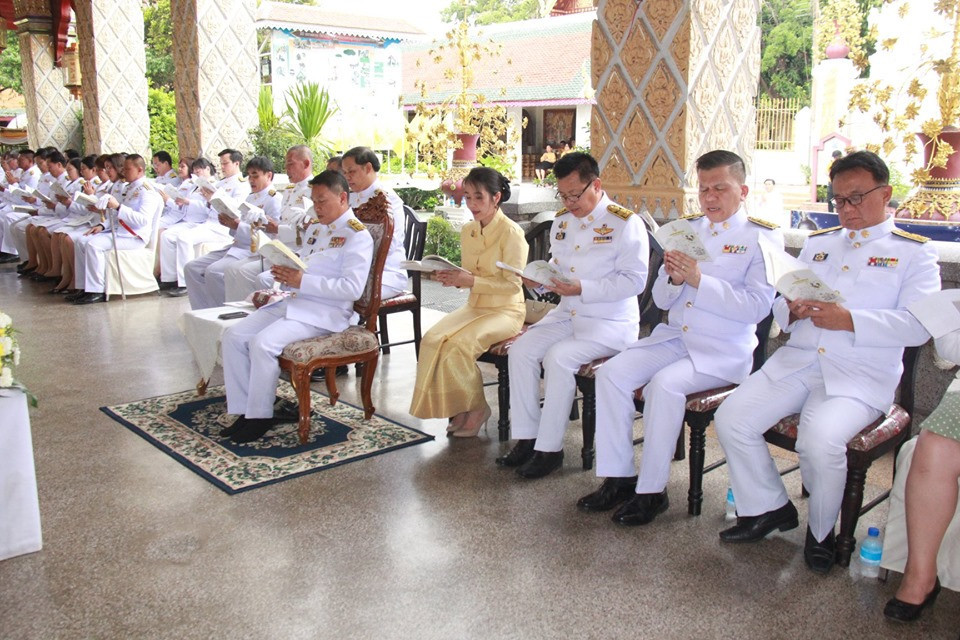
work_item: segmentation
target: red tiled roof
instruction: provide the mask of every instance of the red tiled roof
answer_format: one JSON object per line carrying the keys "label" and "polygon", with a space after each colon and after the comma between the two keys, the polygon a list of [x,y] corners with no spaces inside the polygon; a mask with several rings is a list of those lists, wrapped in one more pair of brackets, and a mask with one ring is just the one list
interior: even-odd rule
{"label": "red tiled roof", "polygon": [[371,35],[385,38],[404,39],[404,36],[425,36],[424,31],[404,20],[392,17],[386,17],[334,12],[328,11],[321,7],[265,1],[258,6],[256,19],[258,28],[268,27],[298,29],[308,31],[348,35]]}
{"label": "red tiled roof", "polygon": [[[536,101],[557,101],[584,102],[592,98],[590,86],[590,60],[593,13],[571,15],[495,25],[482,28],[478,41],[492,40],[503,47],[496,59],[485,58],[475,66],[475,89],[490,102],[526,103]],[[458,88],[458,76],[448,79],[444,77],[445,70],[453,68],[454,60],[450,56],[438,65],[426,54],[430,47],[425,45],[411,45],[404,48],[402,101],[406,107],[421,102],[437,103],[455,95]],[[428,92],[426,98],[421,97],[415,83],[424,79]]]}

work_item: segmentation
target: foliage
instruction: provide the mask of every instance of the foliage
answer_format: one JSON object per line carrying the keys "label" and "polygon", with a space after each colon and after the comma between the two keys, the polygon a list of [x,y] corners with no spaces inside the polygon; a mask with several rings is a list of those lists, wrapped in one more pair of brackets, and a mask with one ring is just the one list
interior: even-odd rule
{"label": "foliage", "polygon": [[458,265],[460,264],[461,256],[460,236],[448,220],[439,215],[434,215],[428,220],[424,251],[424,255],[438,255]]}
{"label": "foliage", "polygon": [[175,69],[172,55],[173,45],[172,24],[170,0],[143,0],[144,37],[146,61],[146,74],[149,86],[173,91]]}
{"label": "foliage", "polygon": [[407,187],[405,188],[396,188],[395,191],[405,204],[415,210],[426,211],[431,211],[436,207],[442,204],[443,200],[443,194],[439,189],[431,190],[425,190],[413,187]]}
{"label": "foliage", "polygon": [[889,183],[893,187],[892,199],[897,200],[902,203],[904,199],[912,189],[913,185],[909,183],[895,165],[889,165],[890,174]]}
{"label": "foliage", "polygon": [[761,37],[761,58],[760,81],[761,92],[772,97],[799,98],[809,105],[812,73],[813,20],[811,0],[768,0],[762,3],[760,15]]}
{"label": "foliage", "polygon": [[514,167],[508,160],[501,156],[492,155],[488,155],[479,159],[479,164],[485,167],[491,168],[506,176],[512,176],[514,173]]}
{"label": "foliage", "polygon": [[817,185],[817,202],[827,202],[828,191],[828,187],[825,185]]}
{"label": "foliage", "polygon": [[10,89],[20,94],[23,94],[22,77],[22,67],[20,57],[20,51],[19,40],[15,33],[7,31],[7,47],[0,55],[0,90],[5,90]]}
{"label": "foliage", "polygon": [[[934,35],[950,34],[952,38],[949,57],[936,59],[931,56],[927,43],[921,45],[921,59],[908,75],[910,79],[898,90],[888,83],[879,79],[855,85],[851,91],[850,110],[870,114],[885,136],[881,142],[866,144],[867,149],[888,155],[898,148],[903,148],[905,162],[909,163],[921,148],[915,135],[917,129],[929,137],[931,146],[929,162],[914,171],[911,177],[914,183],[919,184],[930,180],[932,169],[945,167],[948,159],[954,152],[954,148],[939,136],[946,128],[960,124],[960,0],[938,0],[934,8],[943,18],[942,23],[952,30]],[[940,118],[920,122],[921,105],[931,89],[922,85],[920,78],[931,68],[939,78],[936,94],[940,111]],[[899,39],[895,36],[880,40],[881,49],[890,50]],[[901,20],[908,20],[909,4],[904,3],[897,14]],[[920,213],[907,202],[904,206],[914,214]]]}
{"label": "foliage", "polygon": [[268,85],[261,85],[259,92],[257,110],[259,127],[265,132],[269,132],[279,125],[280,119],[276,114],[274,110],[274,102],[273,98],[272,87]]}
{"label": "foliage", "polygon": [[467,22],[478,25],[483,25],[524,20],[548,16],[554,2],[546,0],[453,0],[445,9],[441,10],[441,19],[445,22],[452,23]]}
{"label": "foliage", "polygon": [[164,150],[171,154],[175,167],[178,160],[178,145],[175,98],[172,92],[161,88],[149,88],[148,93],[148,112],[150,128],[150,147],[153,153]]}
{"label": "foliage", "polygon": [[809,164],[803,164],[799,167],[803,175],[805,180],[804,184],[809,185],[811,181],[812,177],[812,170]]}
{"label": "foliage", "polygon": [[262,129],[259,125],[247,131],[252,146],[254,155],[262,155],[268,157],[272,162],[276,173],[284,173],[285,156],[288,149],[298,143],[292,135],[280,127],[275,127],[269,131]]}
{"label": "foliage", "polygon": [[331,154],[331,145],[320,136],[326,123],[338,110],[330,101],[329,93],[315,82],[302,82],[294,86],[286,96],[286,108],[282,118],[281,128],[294,137],[297,144],[304,144],[310,147],[316,158]]}

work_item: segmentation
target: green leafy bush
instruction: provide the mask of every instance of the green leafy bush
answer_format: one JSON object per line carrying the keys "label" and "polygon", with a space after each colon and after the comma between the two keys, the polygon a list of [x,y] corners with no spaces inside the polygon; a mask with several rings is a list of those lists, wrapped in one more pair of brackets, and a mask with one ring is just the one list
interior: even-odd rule
{"label": "green leafy bush", "polygon": [[501,156],[488,155],[479,160],[479,164],[485,167],[491,168],[497,171],[501,174],[509,179],[513,179],[515,177],[515,173],[513,163],[510,162],[505,158]]}
{"label": "green leafy bush", "polygon": [[152,153],[164,150],[171,154],[175,166],[179,159],[176,117],[176,106],[173,92],[164,89],[150,88],[148,94],[149,136]]}
{"label": "green leafy bush", "polygon": [[273,163],[275,173],[284,173],[285,155],[288,149],[297,143],[294,137],[277,126],[267,132],[258,126],[248,130],[248,135],[253,148],[254,155],[262,155],[268,157]]}
{"label": "green leafy bush", "polygon": [[425,255],[438,255],[458,265],[461,260],[461,247],[459,234],[446,219],[439,215],[435,215],[428,220],[424,252]]}
{"label": "green leafy bush", "polygon": [[406,205],[415,210],[426,211],[432,211],[443,203],[443,194],[439,189],[433,190],[424,190],[414,187],[396,188],[396,192]]}

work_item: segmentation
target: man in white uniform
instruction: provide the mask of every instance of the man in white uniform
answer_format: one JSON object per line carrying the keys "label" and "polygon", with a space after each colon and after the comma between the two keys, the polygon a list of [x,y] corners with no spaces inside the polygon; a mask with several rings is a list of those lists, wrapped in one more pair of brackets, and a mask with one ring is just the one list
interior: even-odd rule
{"label": "man in white uniform", "polygon": [[177,171],[172,168],[172,158],[169,152],[162,150],[155,153],[152,158],[152,167],[156,176],[154,182],[159,185],[171,184],[178,187],[182,180]]}
{"label": "man in white uniform", "polygon": [[[757,344],[756,324],[768,315],[776,290],[768,283],[759,242],[761,237],[782,249],[783,236],[768,223],[747,216],[743,206],[748,190],[744,163],[737,154],[718,149],[702,156],[696,161],[701,214],[687,218],[713,260],[702,262],[680,251],[667,251],[651,293],[658,308],[669,311],[669,320],[599,368],[596,381],[597,475],[606,478],[598,490],[578,500],[578,507],[585,511],[606,511],[626,500],[611,519],[623,525],[646,525],[669,506],[666,489],[675,444],[683,424],[687,394],[741,382],[750,374],[753,351]],[[633,458],[634,390],[642,387],[644,397],[642,462],[638,478]]]}
{"label": "man in white uniform", "polygon": [[[153,224],[158,220],[163,202],[161,198],[145,180],[146,163],[140,154],[127,155],[123,165],[123,176],[127,182],[120,202],[114,195],[108,196],[106,222],[95,226],[87,233],[88,241],[77,244],[75,261],[83,261],[84,280],[83,285],[84,294],[72,301],[75,305],[105,302],[105,273],[106,261],[110,259],[116,241],[116,250],[126,250],[142,248],[150,238]],[[116,236],[114,241],[112,228]]]}
{"label": "man in white uniform", "polygon": [[2,188],[2,200],[0,206],[0,264],[15,263],[21,262],[9,233],[9,225],[25,217],[29,214],[16,211],[12,208],[16,205],[24,205],[25,202],[11,193],[13,188],[18,187],[25,190],[29,190],[37,187],[41,173],[34,163],[34,152],[30,150],[23,150],[19,154],[13,155],[10,164],[4,168],[4,184]]}
{"label": "man in white uniform", "polygon": [[[12,211],[5,216],[6,219],[3,242],[13,245],[13,253],[17,254],[22,262],[18,266],[18,271],[22,277],[29,275],[34,271],[35,265],[29,265],[29,255],[26,238],[26,228],[31,223],[34,216],[39,215],[41,209],[45,208],[38,198],[23,196],[21,204],[34,208],[36,212],[28,214]],[[56,179],[49,173],[47,165],[47,157],[58,150],[51,147],[42,147],[36,151],[34,158],[37,169],[40,173],[35,186],[36,190],[49,198],[51,186]]]}
{"label": "man in white uniform", "polygon": [[798,526],[798,511],[789,499],[762,433],[786,415],[800,413],[796,446],[803,482],[810,495],[804,558],[810,569],[826,574],[834,563],[835,547],[834,526],[840,511],[847,472],[846,442],[889,409],[902,371],[903,347],[922,344],[930,338],[920,323],[906,310],[909,303],[940,289],[938,255],[925,238],[898,230],[884,208],[892,193],[887,166],[876,154],[862,150],[837,160],[830,169],[836,209],[842,226],[813,233],[806,242],[799,258],[844,299],[843,303],[825,303],[814,300],[778,298],[773,308],[776,321],[791,338],[779,349],[722,404],[715,417],[716,431],[727,458],[738,518],[736,525],[719,533],[722,542],[756,542],[775,529],[788,530]]}
{"label": "man in white uniform", "polygon": [[[290,147],[285,157],[285,170],[290,182],[280,190],[281,199],[279,219],[269,221],[263,230],[272,238],[277,238],[294,251],[301,245],[297,241],[301,236],[306,215],[311,206],[311,189],[309,182],[312,176],[312,153],[309,148],[303,145]],[[254,257],[236,261],[225,268],[224,277],[225,301],[243,300],[258,288],[258,276],[264,272],[264,266],[259,257]]]}
{"label": "man in white uniform", "polygon": [[208,213],[206,220],[198,224],[187,224],[181,223],[167,229],[160,238],[161,289],[169,296],[181,296],[187,294],[186,283],[183,272],[183,267],[196,256],[195,246],[205,243],[226,243],[230,241],[229,230],[218,222],[218,212],[210,206],[209,201],[217,191],[239,202],[244,200],[250,191],[249,185],[241,173],[242,153],[232,149],[225,149],[219,153],[222,178],[215,183],[216,192],[200,188],[199,193],[203,199],[200,206],[205,207]]}
{"label": "man in white uniform", "polygon": [[277,358],[286,345],[297,341],[342,331],[348,328],[354,315],[353,304],[363,293],[373,258],[373,239],[362,223],[354,216],[348,201],[348,186],[342,175],[326,170],[311,180],[313,206],[317,221],[306,229],[309,245],[319,247],[306,258],[307,272],[277,265],[272,268],[274,280],[295,291],[295,295],[260,309],[224,332],[222,344],[228,413],[241,415],[239,420],[220,433],[239,443],[253,441],[263,436],[274,424],[273,416],[275,396],[280,372]]}
{"label": "man in white uniform", "polygon": [[269,158],[262,156],[254,156],[245,167],[251,190],[245,201],[263,212],[257,214],[255,221],[249,215],[237,220],[221,214],[218,222],[228,228],[235,241],[229,247],[215,251],[187,263],[184,273],[192,310],[221,306],[225,301],[224,272],[232,264],[252,258],[259,262],[252,249],[255,228],[259,228],[260,216],[265,216],[265,221],[276,223],[278,219],[281,196],[272,186],[273,174],[273,165]]}
{"label": "man in white uniform", "polygon": [[[554,280],[547,288],[561,296],[561,303],[513,343],[509,353],[511,427],[517,443],[508,454],[497,459],[498,465],[517,467],[517,473],[526,478],[543,477],[561,466],[563,458],[563,439],[569,410],[575,395],[574,375],[580,366],[595,359],[614,355],[637,338],[639,321],[638,296],[643,290],[647,276],[649,246],[645,227],[639,217],[612,202],[602,189],[597,161],[586,153],[569,153],[554,165],[559,197],[567,208],[557,213],[551,229],[551,264],[567,281]],[[540,407],[540,382],[541,362],[543,370],[545,412]],[[526,286],[538,286],[526,279]]]}

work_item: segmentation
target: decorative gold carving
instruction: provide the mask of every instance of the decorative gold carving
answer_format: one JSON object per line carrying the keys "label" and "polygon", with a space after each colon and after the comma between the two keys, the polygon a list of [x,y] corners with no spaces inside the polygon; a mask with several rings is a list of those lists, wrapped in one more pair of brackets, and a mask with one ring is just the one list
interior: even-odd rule
{"label": "decorative gold carving", "polygon": [[732,24],[736,32],[736,37],[741,44],[748,40],[756,25],[756,12],[753,0],[736,0],[733,7]]}
{"label": "decorative gold carving", "polygon": [[661,149],[657,155],[650,167],[644,175],[642,183],[645,186],[649,185],[659,187],[679,187],[679,182],[678,177]]}
{"label": "decorative gold carving", "polygon": [[621,53],[623,62],[628,70],[635,86],[640,86],[641,81],[656,53],[657,47],[648,34],[641,20],[636,20]]}
{"label": "decorative gold carving", "polygon": [[13,0],[13,4],[15,20],[18,21],[28,17],[40,17],[48,20],[52,20],[50,4],[49,0]]}
{"label": "decorative gold carving", "polygon": [[623,77],[618,66],[614,66],[605,86],[599,94],[598,99],[602,106],[604,113],[614,133],[619,129],[631,101],[632,97],[631,91]]}
{"label": "decorative gold carving", "polygon": [[676,33],[671,44],[670,49],[674,61],[682,76],[681,81],[686,83],[689,68],[690,50],[690,26],[688,21]]}
{"label": "decorative gold carving", "polygon": [[641,167],[645,162],[650,149],[656,142],[656,137],[641,109],[637,106],[629,121],[620,140],[621,148],[625,150],[630,165],[634,173],[639,172]]}
{"label": "decorative gold carving", "polygon": [[603,177],[605,182],[615,185],[627,185],[632,184],[632,178],[626,168],[626,164],[619,150],[611,155],[609,161],[603,171]]}
{"label": "decorative gold carving", "polygon": [[637,8],[637,4],[636,0],[607,0],[603,13],[603,17],[606,25],[616,44],[621,42],[626,31],[633,20]]}
{"label": "decorative gold carving", "polygon": [[716,0],[694,0],[693,4],[700,23],[708,40],[711,40],[710,36],[714,27],[720,24],[720,7],[721,3]]}
{"label": "decorative gold carving", "polygon": [[80,118],[74,99],[63,85],[62,69],[54,66],[52,42],[49,34],[21,31],[19,35],[21,66],[27,117],[28,138],[31,147],[54,146],[61,149],[81,147]]}
{"label": "decorative gold carving", "polygon": [[686,119],[685,116],[686,109],[684,108],[679,113],[670,126],[666,135],[666,141],[674,159],[681,168],[687,167],[687,159],[684,152],[685,134],[684,136]]}
{"label": "decorative gold carving", "polygon": [[[726,116],[722,110],[721,110],[713,122],[709,134],[709,145],[710,149],[732,149],[737,146],[733,144],[733,136],[732,131]],[[709,149],[704,149],[701,151],[705,152]]]}
{"label": "decorative gold carving", "polygon": [[606,125],[603,121],[599,108],[592,109],[590,137],[591,147],[591,154],[596,158],[602,157],[608,147],[610,140],[610,135]]}
{"label": "decorative gold carving", "polygon": [[691,22],[689,31],[690,37],[688,49],[689,51],[689,56],[688,60],[693,62],[692,68],[696,68],[697,64],[701,58],[705,44],[704,39],[699,26]]}
{"label": "decorative gold carving", "polygon": [[601,28],[598,20],[594,20],[593,24],[592,33],[591,64],[592,87],[595,89],[599,86],[599,80],[602,73],[609,65],[611,57],[611,52],[609,43]]}
{"label": "decorative gold carving", "polygon": [[718,39],[713,43],[713,65],[718,77],[721,88],[726,89],[729,81],[736,70],[735,66],[737,51],[737,46],[732,33],[729,28],[721,28]]}
{"label": "decorative gold carving", "polygon": [[663,41],[665,35],[669,28],[683,8],[683,4],[682,0],[648,0],[642,4],[644,12],[647,16],[654,31],[656,37],[659,41]]}
{"label": "decorative gold carving", "polygon": [[[898,212],[898,217],[902,217],[940,221],[945,220],[955,220],[960,218],[960,190],[953,188],[944,188],[935,182],[921,184],[918,190],[909,196]],[[909,215],[902,216],[903,212]]]}
{"label": "decorative gold carving", "polygon": [[703,70],[699,77],[691,89],[694,105],[700,117],[705,123],[710,121],[717,107],[720,89],[714,77],[713,71],[708,64]]}
{"label": "decorative gold carving", "polygon": [[680,97],[680,91],[666,64],[661,60],[658,64],[656,70],[648,83],[644,92],[643,98],[646,103],[658,130],[663,130],[667,121]]}

